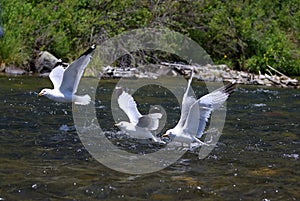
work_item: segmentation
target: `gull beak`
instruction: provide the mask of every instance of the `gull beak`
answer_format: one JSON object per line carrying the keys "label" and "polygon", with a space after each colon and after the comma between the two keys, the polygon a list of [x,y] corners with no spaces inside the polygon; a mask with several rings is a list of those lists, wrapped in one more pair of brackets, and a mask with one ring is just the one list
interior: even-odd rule
{"label": "gull beak", "polygon": [[162,135],[162,137],[169,137],[169,135],[165,133],[165,134]]}
{"label": "gull beak", "polygon": [[115,123],[114,126],[117,127],[119,126],[119,123]]}
{"label": "gull beak", "polygon": [[39,98],[40,97],[44,95],[41,91],[40,93],[38,93]]}

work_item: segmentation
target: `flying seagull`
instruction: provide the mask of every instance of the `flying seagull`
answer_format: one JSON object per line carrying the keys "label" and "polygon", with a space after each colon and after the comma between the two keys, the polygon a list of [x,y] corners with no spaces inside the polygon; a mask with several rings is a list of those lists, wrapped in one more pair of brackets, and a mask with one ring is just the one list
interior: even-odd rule
{"label": "flying seagull", "polygon": [[75,94],[77,91],[78,86],[85,69],[89,63],[91,59],[93,51],[97,48],[93,45],[77,59],[70,64],[66,69],[61,60],[57,62],[54,68],[49,75],[49,77],[53,84],[54,89],[43,89],[37,96],[45,96],[50,99],[59,102],[73,102],[76,104],[85,105],[89,104],[91,99],[89,95],[80,96]]}
{"label": "flying seagull", "polygon": [[188,85],[183,97],[182,102],[181,116],[179,121],[177,125],[173,128],[166,131],[166,133],[161,137],[177,137],[173,139],[180,142],[190,144],[195,141],[199,145],[206,145],[208,144],[203,142],[199,139],[203,134],[204,130],[212,111],[218,108],[226,101],[229,96],[233,91],[235,87],[235,82],[230,83],[210,93],[205,95],[197,100],[193,97],[188,95],[188,94],[193,76],[193,70],[191,76],[188,82]]}
{"label": "flying seagull", "polygon": [[118,98],[118,104],[119,106],[124,112],[127,116],[130,122],[122,121],[114,125],[117,126],[122,130],[127,132],[126,133],[133,138],[140,139],[151,139],[155,142],[156,142],[165,143],[151,133],[155,131],[160,127],[160,119],[162,119],[163,115],[162,113],[157,112],[157,108],[156,107],[152,107],[149,111],[149,115],[143,115],[138,111],[136,103],[131,95],[124,91],[123,91],[119,97]]}

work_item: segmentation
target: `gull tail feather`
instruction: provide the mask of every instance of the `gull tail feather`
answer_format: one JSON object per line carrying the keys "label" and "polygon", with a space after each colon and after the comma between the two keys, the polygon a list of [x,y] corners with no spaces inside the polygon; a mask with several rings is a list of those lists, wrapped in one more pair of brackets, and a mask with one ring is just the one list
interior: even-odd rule
{"label": "gull tail feather", "polygon": [[74,103],[80,105],[88,105],[90,103],[91,99],[91,98],[90,96],[86,94],[87,95],[81,96],[75,96],[74,99]]}

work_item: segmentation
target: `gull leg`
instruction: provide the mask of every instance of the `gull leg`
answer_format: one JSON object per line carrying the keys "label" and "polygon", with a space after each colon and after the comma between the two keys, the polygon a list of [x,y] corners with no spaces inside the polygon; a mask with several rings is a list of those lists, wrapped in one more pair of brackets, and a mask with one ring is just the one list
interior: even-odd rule
{"label": "gull leg", "polygon": [[212,146],[216,145],[211,143],[212,141],[212,136],[211,138],[208,142],[207,140],[207,143],[203,142],[197,138],[195,136],[194,138],[195,142],[190,144],[190,151],[193,151],[198,148],[204,145],[207,146]]}
{"label": "gull leg", "polygon": [[151,139],[155,142],[159,141],[157,140],[153,135]]}
{"label": "gull leg", "polygon": [[194,142],[196,143],[191,143],[189,149],[191,151],[193,151],[201,146],[198,142]]}
{"label": "gull leg", "polygon": [[194,139],[197,143],[199,143],[200,146],[207,145],[205,146],[210,146],[210,145],[204,142],[203,142],[197,138],[195,136]]}
{"label": "gull leg", "polygon": [[199,143],[199,146],[203,146],[204,145],[209,146],[213,146],[217,144],[212,143],[213,139],[212,135],[211,138],[209,141],[205,142],[203,142],[199,139],[195,137],[194,136],[194,140],[198,143]]}
{"label": "gull leg", "polygon": [[158,143],[165,144],[167,143],[161,140],[161,139],[154,136],[151,138],[154,142]]}

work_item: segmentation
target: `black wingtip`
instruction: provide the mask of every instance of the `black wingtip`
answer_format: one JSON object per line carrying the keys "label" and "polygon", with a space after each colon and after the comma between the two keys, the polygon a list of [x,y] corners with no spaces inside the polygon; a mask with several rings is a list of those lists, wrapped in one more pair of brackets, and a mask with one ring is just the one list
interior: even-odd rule
{"label": "black wingtip", "polygon": [[52,67],[54,68],[58,66],[67,67],[68,67],[68,64],[62,61],[62,59],[58,59],[54,66]]}
{"label": "black wingtip", "polygon": [[96,48],[96,44],[92,44],[94,45],[90,45],[92,46],[77,58],[78,59],[84,56],[90,55]]}
{"label": "black wingtip", "polygon": [[52,67],[54,68],[58,66],[62,65],[62,59],[58,59],[54,66]]}
{"label": "black wingtip", "polygon": [[92,46],[81,55],[81,56],[86,55],[88,55],[92,53],[96,48],[96,44],[92,44],[94,45],[90,45]]}
{"label": "black wingtip", "polygon": [[228,84],[224,86],[224,92],[229,94],[233,93],[236,86],[236,81],[233,81]]}
{"label": "black wingtip", "polygon": [[224,86],[215,90],[214,92],[217,91],[219,91],[229,94],[229,95],[234,92],[236,85],[236,81],[232,81],[234,82],[231,82]]}

